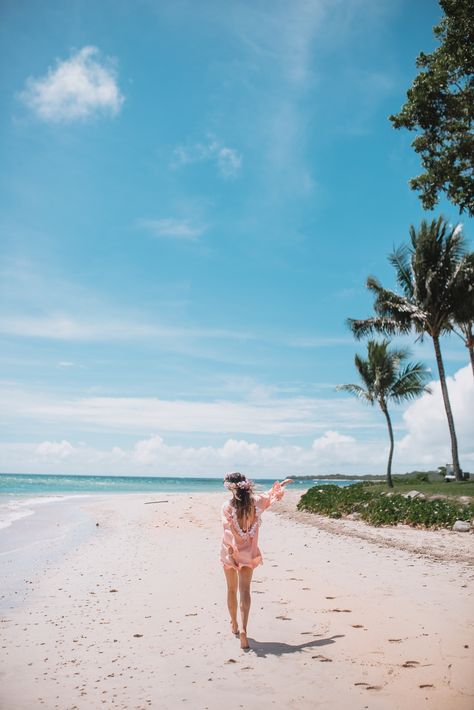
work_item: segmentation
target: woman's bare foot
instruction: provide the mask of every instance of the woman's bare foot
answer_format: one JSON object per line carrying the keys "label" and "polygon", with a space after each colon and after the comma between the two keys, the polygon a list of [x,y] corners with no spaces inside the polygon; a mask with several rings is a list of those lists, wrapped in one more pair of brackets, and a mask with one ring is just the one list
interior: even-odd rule
{"label": "woman's bare foot", "polygon": [[245,631],[241,631],[240,634],[240,643],[241,649],[247,650],[250,648],[248,642],[247,635]]}
{"label": "woman's bare foot", "polygon": [[239,635],[238,621],[232,621],[232,620],[230,621],[232,633],[237,636]]}

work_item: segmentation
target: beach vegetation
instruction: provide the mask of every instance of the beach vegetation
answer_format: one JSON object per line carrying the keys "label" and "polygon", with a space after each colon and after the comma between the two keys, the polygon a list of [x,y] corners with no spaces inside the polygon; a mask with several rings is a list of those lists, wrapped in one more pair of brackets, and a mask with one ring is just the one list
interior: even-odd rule
{"label": "beach vegetation", "polygon": [[465,503],[452,498],[442,498],[428,499],[423,496],[409,497],[405,494],[381,491],[361,483],[345,487],[339,487],[334,485],[316,486],[311,488],[302,495],[297,505],[298,510],[324,515],[333,518],[342,518],[348,516],[356,517],[374,526],[405,524],[413,527],[430,528],[451,528],[457,520],[470,521],[474,516],[474,501]]}
{"label": "beach vegetation", "polygon": [[452,464],[457,480],[462,480],[462,472],[459,460],[457,440],[440,343],[441,336],[452,331],[457,305],[466,286],[474,289],[474,283],[466,281],[465,257],[466,253],[465,241],[460,225],[452,226],[442,217],[428,222],[423,219],[419,228],[410,227],[410,244],[400,246],[389,255],[389,260],[395,270],[396,278],[401,293],[384,288],[375,277],[369,276],[366,283],[367,287],[374,295],[374,316],[361,320],[351,318],[346,321],[357,339],[375,332],[389,336],[414,332],[420,341],[427,335],[432,339],[451,442]]}
{"label": "beach vegetation", "polygon": [[473,173],[474,135],[472,130],[474,122],[474,9],[472,0],[439,0],[445,15],[432,30],[440,45],[431,53],[420,52],[415,64],[420,71],[407,93],[407,100],[398,113],[390,116],[390,120],[396,129],[405,128],[416,133],[412,146],[421,159],[424,172],[410,180],[410,187],[418,194],[425,209],[434,209],[442,192],[461,211],[474,215],[474,182]]}
{"label": "beach vegetation", "polygon": [[407,400],[415,398],[426,392],[430,391],[426,384],[430,374],[421,362],[414,363],[406,362],[409,356],[409,350],[390,348],[389,340],[375,341],[370,340],[367,345],[367,358],[363,358],[356,354],[354,360],[362,385],[356,384],[345,384],[337,386],[339,390],[345,391],[371,406],[378,404],[386,419],[389,435],[390,443],[386,474],[388,487],[393,487],[391,471],[394,447],[394,439],[392,423],[388,408],[389,402],[400,403]]}
{"label": "beach vegetation", "polygon": [[457,285],[457,292],[454,299],[454,309],[452,321],[452,325],[453,331],[461,338],[468,350],[473,374],[474,376],[474,251],[464,256],[460,269],[460,274]]}

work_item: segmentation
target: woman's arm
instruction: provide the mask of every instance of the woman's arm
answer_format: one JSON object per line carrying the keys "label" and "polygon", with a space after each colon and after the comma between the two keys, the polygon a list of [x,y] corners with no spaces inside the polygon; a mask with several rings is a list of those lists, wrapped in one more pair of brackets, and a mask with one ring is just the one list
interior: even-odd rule
{"label": "woman's arm", "polygon": [[284,490],[287,485],[293,482],[293,479],[286,479],[280,483],[279,480],[275,482],[270,490],[263,494],[259,495],[259,506],[261,510],[264,510],[274,503],[282,498],[284,494]]}

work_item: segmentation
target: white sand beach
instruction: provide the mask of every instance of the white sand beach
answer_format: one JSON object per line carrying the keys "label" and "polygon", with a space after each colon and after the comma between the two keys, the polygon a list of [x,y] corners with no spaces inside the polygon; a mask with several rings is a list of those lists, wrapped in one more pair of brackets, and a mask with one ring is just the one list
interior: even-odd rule
{"label": "white sand beach", "polygon": [[[230,630],[225,600],[225,581],[219,562],[221,494],[128,494],[78,500],[76,504],[92,515],[94,534],[24,582],[27,593],[24,603],[7,611],[1,621],[0,706],[3,710],[91,710],[95,708],[226,710],[272,708],[378,710],[471,710],[474,706],[473,645],[473,568],[468,562],[473,536],[448,532],[436,533],[403,529],[374,531],[365,540],[361,524],[354,528],[334,521],[325,526],[322,521],[294,512],[298,496],[292,493],[265,514],[260,540],[265,565],[255,570],[249,630],[250,652],[242,651]],[[435,551],[442,540],[446,556]]]}

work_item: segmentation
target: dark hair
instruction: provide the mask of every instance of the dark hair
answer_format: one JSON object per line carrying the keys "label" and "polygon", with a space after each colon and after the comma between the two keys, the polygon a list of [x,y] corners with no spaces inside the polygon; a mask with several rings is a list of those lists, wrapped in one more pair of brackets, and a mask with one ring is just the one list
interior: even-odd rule
{"label": "dark hair", "polygon": [[[231,489],[233,496],[231,503],[236,509],[238,519],[241,520],[245,517],[250,515],[252,510],[254,501],[251,482],[249,480],[249,488],[242,488],[237,485],[232,487]],[[237,484],[248,480],[245,475],[244,475],[239,472],[225,474],[224,482],[227,484]]]}

